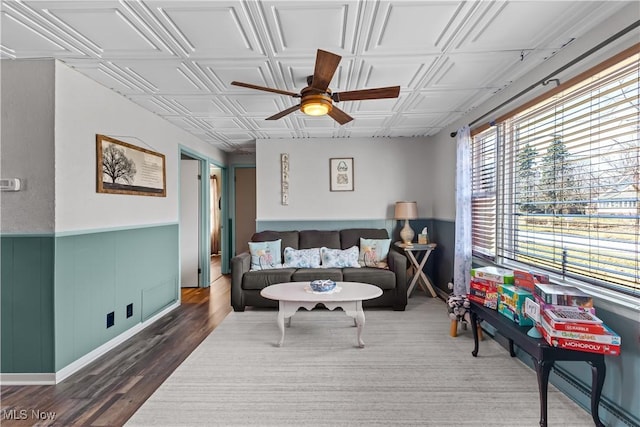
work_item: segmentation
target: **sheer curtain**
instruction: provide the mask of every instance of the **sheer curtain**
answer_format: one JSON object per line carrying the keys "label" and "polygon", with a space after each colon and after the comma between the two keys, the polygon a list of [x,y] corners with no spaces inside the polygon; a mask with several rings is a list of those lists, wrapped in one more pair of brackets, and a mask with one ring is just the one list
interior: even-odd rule
{"label": "sheer curtain", "polygon": [[211,254],[218,254],[220,250],[220,224],[219,201],[219,182],[216,175],[210,175],[210,211],[211,233],[211,239],[210,243],[211,247]]}
{"label": "sheer curtain", "polygon": [[472,253],[471,214],[471,141],[469,126],[465,126],[457,131],[456,168],[456,209],[455,232],[454,271],[454,284],[453,293],[456,295],[466,295],[469,288]]}

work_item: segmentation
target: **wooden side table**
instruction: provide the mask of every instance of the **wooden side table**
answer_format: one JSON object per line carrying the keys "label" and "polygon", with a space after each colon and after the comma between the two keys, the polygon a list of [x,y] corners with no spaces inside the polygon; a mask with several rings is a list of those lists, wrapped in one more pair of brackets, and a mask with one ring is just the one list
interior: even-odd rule
{"label": "wooden side table", "polygon": [[424,244],[414,244],[411,246],[407,246],[400,242],[395,242],[395,246],[403,250],[410,261],[412,266],[416,269],[416,273],[414,274],[407,291],[407,295],[409,298],[417,282],[426,293],[430,293],[434,299],[437,295],[431,281],[424,273],[423,268],[432,251],[438,246],[434,243]]}

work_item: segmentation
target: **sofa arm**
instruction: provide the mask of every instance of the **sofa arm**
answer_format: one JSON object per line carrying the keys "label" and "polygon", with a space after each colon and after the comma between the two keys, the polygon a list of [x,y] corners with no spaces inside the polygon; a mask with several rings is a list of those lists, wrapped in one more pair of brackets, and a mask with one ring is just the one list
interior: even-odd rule
{"label": "sofa arm", "polygon": [[231,258],[231,304],[235,312],[236,311],[244,311],[244,304],[242,292],[242,283],[243,275],[250,270],[251,257],[249,252],[243,252]]}
{"label": "sofa arm", "polygon": [[405,254],[392,249],[388,254],[388,261],[389,269],[395,273],[396,279],[396,288],[398,292],[406,296],[407,290],[407,259]]}

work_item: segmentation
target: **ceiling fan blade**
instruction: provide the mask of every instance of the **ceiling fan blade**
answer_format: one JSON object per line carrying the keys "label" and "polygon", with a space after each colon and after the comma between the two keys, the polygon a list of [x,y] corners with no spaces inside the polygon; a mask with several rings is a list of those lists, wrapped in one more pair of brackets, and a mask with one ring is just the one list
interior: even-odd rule
{"label": "ceiling fan blade", "polygon": [[300,97],[300,95],[296,93],[288,91],[255,85],[247,83],[232,81],[230,85],[233,85],[253,89],[265,91],[274,93],[296,97]]}
{"label": "ceiling fan blade", "polygon": [[277,120],[299,109],[300,108],[300,104],[293,106],[278,113],[265,119],[266,120]]}
{"label": "ceiling fan blade", "polygon": [[400,86],[393,86],[391,87],[375,88],[333,93],[332,98],[335,102],[374,99],[391,98],[396,98],[399,96]]}
{"label": "ceiling fan blade", "polygon": [[316,59],[314,72],[310,86],[315,89],[316,89],[325,93],[341,59],[341,56],[322,50],[318,49]]}
{"label": "ceiling fan blade", "polygon": [[342,110],[338,108],[334,105],[332,109],[328,114],[328,115],[338,122],[341,126],[353,120],[353,117],[350,116]]}

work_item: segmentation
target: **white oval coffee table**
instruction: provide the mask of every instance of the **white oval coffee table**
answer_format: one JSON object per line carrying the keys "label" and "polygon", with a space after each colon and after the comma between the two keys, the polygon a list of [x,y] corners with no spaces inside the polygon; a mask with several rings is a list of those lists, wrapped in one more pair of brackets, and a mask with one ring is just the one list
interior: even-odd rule
{"label": "white oval coffee table", "polygon": [[342,308],[345,314],[353,318],[357,329],[357,341],[360,348],[364,347],[364,343],[361,338],[362,329],[365,323],[365,318],[362,306],[362,301],[379,297],[383,293],[379,287],[369,284],[354,282],[336,282],[336,289],[340,288],[339,292],[323,293],[317,293],[311,292],[309,282],[288,282],[268,286],[260,291],[260,295],[266,298],[279,301],[279,308],[277,322],[281,333],[280,346],[284,344],[285,328],[284,322],[286,318],[290,327],[291,318],[300,307],[311,311],[317,304],[321,303],[328,309]]}

